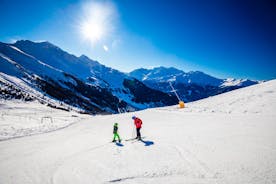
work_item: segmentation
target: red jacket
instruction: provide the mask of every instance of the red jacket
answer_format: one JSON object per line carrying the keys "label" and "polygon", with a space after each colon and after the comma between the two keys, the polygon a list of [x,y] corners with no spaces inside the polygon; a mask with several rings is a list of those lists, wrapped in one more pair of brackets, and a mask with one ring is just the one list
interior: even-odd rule
{"label": "red jacket", "polygon": [[142,122],[142,120],[138,118],[136,118],[134,119],[134,123],[136,127],[137,128],[141,128]]}

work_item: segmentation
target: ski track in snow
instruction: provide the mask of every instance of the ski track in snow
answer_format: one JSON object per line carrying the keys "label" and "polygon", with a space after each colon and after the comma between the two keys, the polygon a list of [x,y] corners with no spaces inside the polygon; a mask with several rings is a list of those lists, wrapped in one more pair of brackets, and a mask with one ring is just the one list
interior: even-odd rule
{"label": "ski track in snow", "polygon": [[77,157],[83,156],[81,155],[86,154],[89,152],[94,151],[94,150],[103,148],[109,144],[111,143],[106,143],[101,145],[100,145],[90,148],[86,150],[75,153],[74,154],[64,158],[61,160],[60,160],[56,163],[55,164],[55,168],[53,172],[53,174],[51,178],[51,184],[55,184],[59,182],[54,181],[56,180],[55,178],[58,172],[58,170],[62,168],[66,163],[67,162],[71,162],[69,161],[73,162]]}
{"label": "ski track in snow", "polygon": [[[119,178],[113,179],[107,182],[112,183],[121,182],[119,183],[125,182],[128,180],[147,179],[160,178],[172,176],[188,176],[191,171],[193,180],[190,178],[191,181],[197,181],[197,183],[205,183],[205,181],[216,183],[222,183],[216,181],[220,178],[217,178],[217,173],[213,173],[208,167],[207,165],[194,156],[195,155],[185,148],[185,149],[178,146],[169,146],[171,145],[163,145],[164,148],[161,147],[160,150],[170,150],[168,155],[173,155],[176,159],[178,156],[180,161],[181,159],[181,163],[178,163],[180,169],[174,169],[176,168],[171,169],[168,167],[161,171],[148,171],[140,175],[136,175]],[[52,184],[60,183],[55,179],[59,177],[58,169],[67,168],[66,163],[70,163],[79,159],[85,158],[85,155],[97,150],[105,147],[111,143],[107,143],[105,144],[93,147],[75,154],[69,157],[64,159],[61,163],[57,164],[60,166],[55,170],[52,180]],[[120,155],[121,150],[117,147],[115,155]],[[131,149],[135,149],[138,145],[133,145]],[[126,142],[127,147],[132,145]],[[182,170],[181,168],[186,168]]]}
{"label": "ski track in snow", "polygon": [[[183,176],[187,175],[187,172],[192,171],[193,173],[193,177],[197,179],[198,181],[202,179],[202,180],[206,180],[211,181],[212,179],[212,183],[215,183],[216,177],[205,164],[198,160],[193,154],[186,150],[184,150],[177,146],[173,146],[165,145],[166,148],[161,148],[161,150],[170,150],[169,155],[174,155],[174,157],[179,157],[181,161],[182,168],[189,167],[188,171],[184,169],[169,169],[169,167],[161,171],[148,171],[140,175],[136,175],[125,177],[113,179],[107,182],[113,183],[118,182],[125,182],[126,180],[149,179],[165,177],[172,176]],[[63,171],[64,168],[69,168],[65,165],[70,164],[76,160],[78,163],[78,159],[86,158],[86,154],[92,154],[91,152],[95,151],[99,149],[105,148],[111,143],[107,143],[102,145],[96,146],[79,152],[66,158],[59,163],[57,163],[58,167],[55,169],[54,174],[52,178],[52,184],[60,183],[58,181],[59,173]],[[117,147],[114,154],[120,155],[121,150]],[[131,146],[134,150],[137,145],[133,145],[126,143],[127,146]],[[139,143],[141,142],[136,142]]]}
{"label": "ski track in snow", "polygon": [[187,150],[182,147],[182,148],[178,146],[174,146],[174,147],[178,153],[181,158],[188,164],[195,173],[194,172],[195,177],[202,178],[214,178],[214,174],[211,171],[207,166],[207,165],[195,157],[191,152]]}
{"label": "ski track in snow", "polygon": [[[217,184],[243,184],[276,183],[276,136],[275,132],[276,126],[276,116],[274,112],[276,108],[276,81],[265,83],[187,104],[185,109],[179,109],[175,106],[145,110],[133,113],[128,113],[116,115],[96,116],[91,117],[79,115],[79,119],[76,123],[57,131],[14,139],[0,141],[0,183],[47,184],[69,184],[116,183],[125,184],[136,183]],[[143,121],[141,132],[144,137],[143,141],[124,141],[120,144],[111,143],[113,123],[119,122],[119,134],[123,140],[133,137],[133,123],[131,119],[133,115],[141,117]],[[53,111],[52,116],[68,117],[68,112]],[[1,109],[8,108],[9,104],[1,105]],[[5,127],[11,122],[3,122]],[[30,115],[36,117],[38,113]],[[251,101],[254,96],[255,101]],[[28,124],[24,127],[28,129]]]}

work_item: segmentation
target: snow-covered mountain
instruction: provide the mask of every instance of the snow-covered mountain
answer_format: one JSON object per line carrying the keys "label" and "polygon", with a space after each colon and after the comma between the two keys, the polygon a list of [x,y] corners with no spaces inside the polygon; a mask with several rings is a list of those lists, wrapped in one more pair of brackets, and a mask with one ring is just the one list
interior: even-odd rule
{"label": "snow-covered mountain", "polygon": [[[186,108],[180,109],[176,106],[149,109],[136,112],[102,116],[90,116],[52,109],[30,102],[21,104],[13,101],[0,102],[0,111],[2,115],[0,119],[0,183],[57,184],[96,184],[109,183],[132,184],[142,183],[175,184],[228,184],[232,183],[239,184],[251,184],[276,183],[276,116],[275,112],[276,106],[276,80],[266,82],[186,104]],[[125,141],[134,136],[132,115],[137,116],[143,120],[141,132],[143,137],[143,141]],[[123,140],[121,144],[117,143],[110,143],[113,137],[112,130],[115,121],[119,124],[119,134]],[[55,128],[59,130],[45,134]],[[13,139],[11,138],[25,135],[25,137]],[[62,129],[67,122],[70,126]],[[51,117],[46,119],[42,117]]]}
{"label": "snow-covered mountain", "polygon": [[[65,103],[92,113],[112,113],[137,110],[146,108],[170,105],[174,104],[178,101],[172,92],[169,82],[174,86],[181,98],[186,102],[193,101],[236,89],[258,83],[258,81],[231,79],[219,79],[198,71],[192,72],[186,72],[173,68],[160,67],[152,69],[137,69],[128,74],[124,73],[101,64],[91,59],[84,55],[77,57],[64,51],[58,47],[48,42],[34,42],[27,40],[20,40],[13,44],[0,43],[0,58],[1,94],[2,98],[23,98],[26,100],[38,99],[44,103],[48,103],[52,106]],[[35,93],[28,94],[25,89],[28,85]],[[42,97],[47,99],[48,102],[42,101]],[[18,84],[14,81],[21,81]]]}
{"label": "snow-covered mountain", "polygon": [[192,83],[200,85],[208,85],[217,86],[221,84],[222,80],[216,78],[199,71],[193,71],[186,73],[183,71],[172,67],[168,68],[164,67],[157,67],[152,69],[148,69],[140,68],[142,69],[137,69],[129,73],[129,75],[134,77],[138,79],[139,80],[147,82],[156,82],[160,83],[165,82],[169,82],[167,81],[174,82],[183,83],[187,84]]}
{"label": "snow-covered mountain", "polygon": [[128,75],[136,78],[152,88],[168,93],[171,93],[172,90],[169,83],[170,82],[177,91],[182,99],[183,100],[188,102],[197,100],[225,92],[259,83],[259,81],[254,81],[246,79],[219,79],[199,71],[184,72],[184,71],[171,67],[170,68],[162,67],[157,67],[152,69],[148,69],[140,68],[142,69],[137,69],[129,73]]}
{"label": "snow-covered mountain", "polygon": [[[159,91],[151,89],[136,79],[116,70],[112,69],[92,60],[85,56],[77,57],[66,52],[54,45],[48,42],[33,42],[26,40],[22,40],[12,44],[0,43],[0,76],[8,75],[10,78],[14,77],[23,82],[28,86],[48,97],[58,100],[82,109],[91,113],[115,113],[121,111],[130,111],[159,106],[170,105],[175,104],[177,101],[175,97]],[[14,81],[13,88],[21,89]],[[145,91],[148,93],[137,93],[137,91]],[[3,86],[8,81],[2,81]]]}

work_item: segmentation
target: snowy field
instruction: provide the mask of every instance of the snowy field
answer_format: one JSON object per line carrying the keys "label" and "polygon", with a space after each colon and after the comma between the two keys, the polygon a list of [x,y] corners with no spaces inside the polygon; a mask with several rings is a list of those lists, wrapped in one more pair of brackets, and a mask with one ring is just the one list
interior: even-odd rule
{"label": "snowy field", "polygon": [[73,112],[69,112],[61,110],[54,109],[35,101],[33,102],[23,102],[18,100],[14,100],[10,101],[0,100],[0,141],[3,140],[25,136],[48,132],[64,128],[85,118],[85,116],[72,111]]}
{"label": "snowy field", "polygon": [[[5,137],[5,132],[9,134],[9,128],[23,126],[23,130],[34,125],[38,129],[45,130],[34,122],[29,122],[27,114],[37,120],[41,119],[41,115],[46,116],[51,115],[53,119],[58,118],[65,120],[68,116],[68,121],[73,122],[71,126],[51,132],[44,133],[12,139],[0,141],[0,184],[76,184],[117,183],[123,184],[132,183],[144,183],[203,184],[276,184],[276,80],[268,82],[245,88],[195,102],[187,104],[185,109],[179,109],[175,106],[145,110],[134,113],[90,117],[77,115],[80,119],[75,122],[71,114],[52,109],[44,110],[39,106],[31,106],[27,113],[19,108],[7,112],[11,117],[4,115],[5,127],[1,121],[1,138]],[[143,141],[124,141],[120,144],[110,143],[112,139],[112,127],[115,122],[119,122],[119,133],[123,140],[133,137],[133,123],[130,117],[135,114],[143,120],[143,127],[141,132],[144,137]],[[12,104],[2,104],[0,109],[2,114],[8,110],[2,106],[16,106]],[[16,120],[19,113],[26,115],[22,120]],[[9,118],[18,122],[5,121]],[[15,135],[21,135],[19,130]]]}

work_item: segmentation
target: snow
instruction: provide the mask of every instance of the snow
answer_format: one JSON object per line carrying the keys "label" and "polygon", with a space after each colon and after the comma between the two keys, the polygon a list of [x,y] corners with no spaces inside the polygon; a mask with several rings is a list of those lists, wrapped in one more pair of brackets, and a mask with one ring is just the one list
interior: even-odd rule
{"label": "snow", "polygon": [[209,85],[216,86],[220,85],[223,81],[222,79],[218,79],[202,72],[196,71],[187,72],[187,73],[181,70],[172,67],[168,68],[164,67],[155,67],[157,68],[150,69],[146,69],[140,68],[142,69],[137,69],[129,73],[129,75],[143,81],[148,81],[160,83],[161,82],[170,82],[168,81],[179,83],[183,83],[187,84],[192,82],[193,83],[201,85]]}
{"label": "snow", "polygon": [[[27,74],[26,73],[30,75],[34,73],[41,76],[50,76],[51,78],[60,79],[66,80],[61,70],[56,69],[49,65],[26,53],[14,46],[8,45],[7,44],[2,47],[6,48],[1,51],[0,63],[1,69],[5,71],[3,72],[9,74],[15,74],[15,73],[19,74],[15,76],[19,76],[24,74],[22,73]],[[17,62],[16,67],[12,65],[16,64]],[[8,68],[5,67],[7,66]],[[12,72],[9,71],[11,70]]]}
{"label": "snow", "polygon": [[[66,128],[56,131],[13,139],[5,140],[0,142],[0,183],[78,184],[107,183],[163,183],[212,184],[216,183],[223,184],[245,184],[276,183],[276,116],[275,112],[276,106],[276,79],[264,83],[233,91],[217,96],[191,103],[185,104],[187,108],[181,109],[175,106],[145,110],[133,113],[127,113],[116,115],[101,115],[90,117],[82,115],[77,116],[84,118]],[[142,135],[146,138],[141,142],[123,141],[122,145],[111,143],[112,137],[112,126],[114,122],[119,122],[119,133],[123,140],[133,137],[134,131],[131,118],[134,114],[143,120]],[[50,112],[32,104],[21,105],[30,108],[23,110],[18,107],[10,112],[11,118],[16,119],[17,114],[23,113],[26,117],[30,116],[39,119],[39,114],[51,115],[54,119],[60,117],[69,117],[71,112],[59,112],[54,109]],[[10,101],[0,107],[1,113],[7,110],[6,106],[13,106]],[[6,126],[14,126],[12,121],[5,121]],[[28,120],[22,120],[21,124],[28,127]],[[3,123],[1,119],[1,127]]]}
{"label": "snow", "polygon": [[[44,66],[46,66],[51,69],[61,72],[63,71],[58,69],[57,69],[47,64],[46,64],[39,60],[34,57],[33,56],[26,53],[14,46],[12,46],[10,45],[11,48],[21,53],[26,56],[31,58],[35,60],[40,64]],[[8,57],[7,59],[9,59]]]}
{"label": "snow", "polygon": [[[4,73],[0,72],[0,79],[1,83],[0,90],[7,88],[7,86],[12,86],[13,88],[18,90],[35,99],[41,103],[45,104],[49,104],[58,108],[75,110],[73,111],[78,112],[84,111],[82,109],[66,104],[53,98],[52,98],[35,87],[27,80],[18,78]],[[16,113],[17,108],[16,104],[20,103],[20,101],[16,101],[15,103],[12,103],[12,107],[15,111]],[[10,101],[7,101],[0,99],[0,104],[9,104]],[[35,75],[34,75],[34,77],[40,77]],[[3,109],[0,108],[2,112]]]}
{"label": "snow", "polygon": [[221,87],[237,86],[248,86],[254,84],[260,83],[264,81],[255,81],[247,79],[242,79],[226,78],[228,79],[224,79],[224,80],[220,86]]}
{"label": "snow", "polygon": [[232,114],[230,113],[239,114],[252,114],[271,115],[275,114],[276,105],[275,86],[276,80],[268,82],[250,86],[245,88],[239,89],[226,93],[216,96],[207,98],[200,101],[189,103],[189,107],[183,110],[186,112],[190,112],[197,113],[195,112],[221,113],[225,113]]}
{"label": "snow", "polygon": [[23,102],[19,100],[14,100],[10,101],[0,100],[0,108],[1,112],[0,123],[0,141],[6,140],[8,139],[26,136],[42,133],[48,132],[63,128],[68,126],[82,119],[84,115],[80,115],[75,112],[69,112],[61,110],[56,110],[40,103],[36,101],[30,102]]}
{"label": "snow", "polygon": [[[23,79],[22,79],[0,72],[0,81],[7,84],[14,86],[14,87],[19,89],[23,92],[30,95],[31,96],[33,96],[40,100],[42,100],[41,98],[45,95],[41,92],[32,87],[31,84],[28,83],[28,81],[26,81]],[[47,98],[48,102],[49,101],[52,100]]]}

